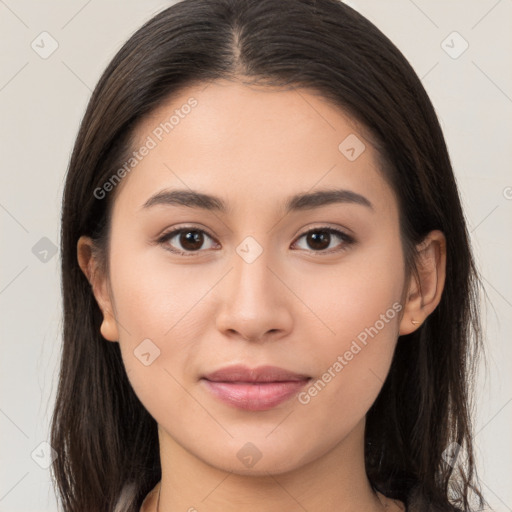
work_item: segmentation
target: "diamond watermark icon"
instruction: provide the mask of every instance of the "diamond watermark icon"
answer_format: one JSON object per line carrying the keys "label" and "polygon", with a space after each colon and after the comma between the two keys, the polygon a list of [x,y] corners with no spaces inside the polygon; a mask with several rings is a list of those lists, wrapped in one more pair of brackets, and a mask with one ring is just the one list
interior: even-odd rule
{"label": "diamond watermark icon", "polygon": [[457,460],[461,461],[464,457],[463,447],[456,442],[452,442],[442,453],[442,457],[445,462],[452,467],[456,466],[455,465]]}
{"label": "diamond watermark icon", "polygon": [[464,39],[460,33],[453,31],[441,42],[441,48],[453,59],[457,59],[469,48],[469,43]]}
{"label": "diamond watermark icon", "polygon": [[262,454],[260,450],[251,442],[247,442],[237,453],[237,457],[246,467],[251,468],[262,458]]}
{"label": "diamond watermark icon", "polygon": [[43,31],[33,40],[31,44],[31,48],[43,59],[47,59],[57,50],[59,46],[58,42],[54,39],[52,35],[45,31]]}
{"label": "diamond watermark icon", "polygon": [[146,367],[152,364],[153,361],[159,357],[161,352],[159,348],[151,339],[147,338],[142,341],[134,350],[134,354]]}
{"label": "diamond watermark icon", "polygon": [[237,246],[236,251],[239,256],[247,263],[252,263],[262,254],[263,250],[261,246],[252,236],[248,236]]}
{"label": "diamond watermark icon", "polygon": [[354,161],[365,151],[366,147],[364,143],[354,134],[350,134],[339,144],[338,148],[341,153],[350,161]]}
{"label": "diamond watermark icon", "polygon": [[57,456],[57,453],[47,441],[42,441],[31,453],[31,458],[43,469],[48,469]]}
{"label": "diamond watermark icon", "polygon": [[32,253],[43,263],[47,263],[57,252],[57,247],[51,240],[46,237],[42,237],[32,248]]}

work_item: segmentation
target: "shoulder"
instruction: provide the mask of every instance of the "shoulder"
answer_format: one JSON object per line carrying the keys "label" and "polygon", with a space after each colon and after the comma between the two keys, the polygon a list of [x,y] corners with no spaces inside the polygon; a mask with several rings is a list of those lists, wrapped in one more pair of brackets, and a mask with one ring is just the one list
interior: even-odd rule
{"label": "shoulder", "polygon": [[120,494],[118,501],[117,501],[113,512],[126,512],[129,508],[132,503],[136,491],[134,482],[125,484]]}
{"label": "shoulder", "polygon": [[407,501],[407,512],[465,512],[458,508],[453,505],[448,505],[445,507],[440,507],[435,505],[426,498],[421,492],[417,486],[410,492],[409,497]]}
{"label": "shoulder", "polygon": [[[137,490],[135,482],[125,484],[117,501],[113,512],[126,512],[132,508]],[[159,481],[156,486],[148,493],[143,501],[139,512],[150,512],[156,509],[156,501],[158,497],[158,492],[160,485]]]}
{"label": "shoulder", "polygon": [[140,509],[140,512],[151,512],[156,509],[157,504],[157,500],[159,495],[160,482],[158,482],[154,488],[148,493],[143,502]]}

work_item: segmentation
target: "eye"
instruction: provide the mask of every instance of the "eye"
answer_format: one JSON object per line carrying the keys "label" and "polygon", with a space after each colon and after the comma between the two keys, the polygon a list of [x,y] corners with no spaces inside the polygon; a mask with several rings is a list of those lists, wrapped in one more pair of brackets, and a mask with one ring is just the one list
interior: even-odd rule
{"label": "eye", "polygon": [[[314,252],[322,252],[329,253],[338,252],[346,249],[356,241],[352,237],[341,231],[330,227],[320,227],[308,231],[299,237],[299,240],[305,237],[306,242],[312,249],[305,249]],[[337,246],[342,246],[337,249],[332,250],[331,244],[334,236],[343,242]],[[327,251],[324,249],[331,249]]]}
{"label": "eye", "polygon": [[[189,226],[176,229],[161,236],[157,242],[165,246],[165,248],[171,252],[186,256],[192,256],[203,248],[205,241],[210,240],[210,246],[205,249],[212,249],[219,246],[210,235],[205,231],[201,229]],[[320,227],[308,231],[298,238],[298,241],[305,237],[306,243],[311,249],[305,248],[311,252],[333,253],[345,250],[356,241],[352,237],[341,231],[330,227]],[[331,243],[335,237],[342,242],[339,248],[332,250]]]}
{"label": "eye", "polygon": [[[211,236],[203,230],[192,227],[183,227],[172,231],[163,235],[158,239],[158,243],[165,245],[166,249],[172,252],[187,256],[192,256],[194,252],[199,252],[206,239],[214,240]],[[173,239],[177,239],[173,244],[178,244],[182,247],[174,248],[172,243]]]}

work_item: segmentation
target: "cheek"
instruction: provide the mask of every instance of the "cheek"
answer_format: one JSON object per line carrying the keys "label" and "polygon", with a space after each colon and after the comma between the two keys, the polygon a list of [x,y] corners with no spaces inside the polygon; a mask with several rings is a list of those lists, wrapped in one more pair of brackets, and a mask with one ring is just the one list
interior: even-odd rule
{"label": "cheek", "polygon": [[389,293],[380,295],[380,302],[373,297],[374,303],[365,302],[364,297],[359,296],[356,303],[340,305],[337,321],[333,318],[331,322],[336,334],[326,334],[323,340],[319,340],[314,354],[310,351],[312,364],[318,370],[306,388],[297,397],[298,404],[305,430],[315,432],[321,429],[325,443],[344,437],[363,419],[380,392],[391,364],[398,334],[398,320],[401,307],[400,302],[392,302]]}
{"label": "cheek", "polygon": [[173,266],[166,257],[156,253],[160,250],[154,247],[140,248],[113,238],[111,257],[111,280],[118,326],[120,348],[127,373],[137,394],[145,395],[150,402],[157,399],[154,390],[168,388],[176,384],[171,375],[181,382],[183,381],[183,370],[189,367],[189,362],[196,350],[196,338],[193,334],[202,320],[197,317],[199,313],[203,315],[205,310],[199,306],[202,298],[214,284],[212,275],[205,272],[199,274],[193,265]]}
{"label": "cheek", "polygon": [[403,263],[400,251],[391,251],[392,243],[388,247],[382,243],[379,249],[345,261],[343,265],[332,267],[324,273],[306,274],[301,281],[301,291],[307,303],[316,305],[314,312],[322,321],[314,351],[311,355],[311,366],[319,371],[310,385],[298,399],[300,404],[311,408],[312,417],[326,415],[325,420],[337,416],[340,421],[337,425],[357,422],[363,417],[379,393],[389,369],[398,337],[400,313],[402,309],[400,301],[403,284]]}
{"label": "cheek", "polygon": [[[118,321],[125,326],[132,338],[151,337],[158,339],[171,338],[187,324],[197,311],[194,308],[215,284],[216,278],[206,266],[173,263],[163,248],[133,242],[119,242],[111,255],[111,277]],[[113,238],[113,248],[115,243]]]}
{"label": "cheek", "polygon": [[208,312],[201,305],[201,299],[212,285],[212,276],[199,276],[192,271],[192,266],[176,271],[177,266],[152,264],[149,259],[124,257],[118,259],[119,263],[112,274],[113,293],[116,299],[116,309],[119,328],[119,344],[124,365],[133,390],[149,413],[160,423],[165,423],[178,414],[191,418],[198,416],[201,412],[186,390],[198,351],[198,327],[204,322]]}
{"label": "cheek", "polygon": [[350,253],[336,265],[318,265],[314,270],[302,268],[298,271],[294,290],[304,301],[317,318],[316,322],[323,340],[320,344],[329,353],[340,348],[376,323],[378,328],[383,331],[383,338],[393,338],[398,332],[400,303],[404,282],[403,259],[399,243],[388,239],[375,244],[367,249]]}

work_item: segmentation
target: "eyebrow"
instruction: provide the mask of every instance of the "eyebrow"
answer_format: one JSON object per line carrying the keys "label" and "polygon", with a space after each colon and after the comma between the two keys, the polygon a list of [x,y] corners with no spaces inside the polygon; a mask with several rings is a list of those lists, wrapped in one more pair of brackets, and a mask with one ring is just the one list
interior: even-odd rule
{"label": "eyebrow", "polygon": [[[373,205],[367,198],[353,191],[342,189],[326,189],[310,193],[300,193],[288,198],[284,205],[286,213],[307,210],[317,208],[336,203],[344,203],[361,205],[373,210]],[[179,189],[171,190],[165,189],[152,196],[143,204],[142,209],[147,209],[157,205],[178,205],[192,208],[196,208],[223,213],[227,213],[228,209],[227,205],[221,198],[211,195],[191,190]]]}

